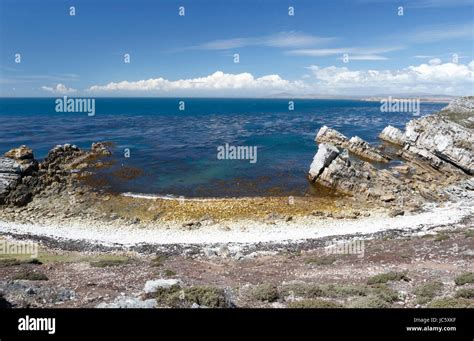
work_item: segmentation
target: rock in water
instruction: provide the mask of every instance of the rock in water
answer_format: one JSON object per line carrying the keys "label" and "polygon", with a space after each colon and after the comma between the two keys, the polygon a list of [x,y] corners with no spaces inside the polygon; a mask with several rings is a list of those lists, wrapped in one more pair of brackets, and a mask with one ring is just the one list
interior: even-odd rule
{"label": "rock in water", "polygon": [[381,133],[379,134],[379,138],[387,142],[402,146],[405,144],[406,140],[403,132],[397,128],[394,127],[390,125],[386,127],[385,127]]}
{"label": "rock in water", "polygon": [[310,180],[314,182],[324,169],[326,167],[339,155],[339,150],[334,146],[329,144],[321,143],[318,147],[318,151],[314,157],[310,167],[309,176]]}
{"label": "rock in water", "polygon": [[16,206],[22,206],[27,204],[31,200],[33,196],[45,191],[49,193],[58,193],[63,190],[68,186],[74,186],[76,179],[73,175],[86,167],[91,169],[97,166],[100,162],[100,158],[111,155],[106,143],[93,143],[90,151],[82,151],[77,146],[69,144],[59,145],[50,150],[46,157],[40,165],[34,158],[33,151],[25,145],[12,149],[5,154],[6,157],[0,157],[0,205],[9,204]]}
{"label": "rock in water", "polygon": [[352,153],[368,160],[379,162],[387,162],[391,159],[382,153],[381,151],[373,147],[368,143],[362,139],[356,136],[351,138],[350,140],[345,136],[339,132],[333,129],[328,128],[327,126],[323,126],[319,131],[316,137],[316,142],[320,143],[324,143],[331,144],[337,147],[341,148],[346,149]]}
{"label": "rock in water", "polygon": [[[443,112],[409,121],[404,132],[392,126],[385,127],[379,137],[400,147],[396,153],[406,163],[398,166],[389,165],[387,169],[381,169],[364,160],[379,161],[380,157],[385,158],[384,154],[358,137],[354,137],[349,140],[342,134],[325,126],[321,128],[315,140],[320,144],[320,149],[314,158],[308,175],[312,181],[340,192],[357,196],[377,198],[387,205],[394,205],[400,200],[409,206],[408,201],[416,205],[425,200],[435,200],[446,198],[444,188],[464,180],[474,173],[474,137],[471,129],[455,122],[458,117],[443,114],[455,112],[462,114],[463,122],[471,121],[474,116],[474,96],[454,101]],[[328,153],[327,145],[344,149],[336,155]],[[349,157],[347,150],[360,159]]]}
{"label": "rock in water", "polygon": [[315,139],[316,143],[329,143],[343,148],[345,147],[342,146],[347,145],[348,141],[347,137],[339,132],[326,126],[322,126],[319,130]]}

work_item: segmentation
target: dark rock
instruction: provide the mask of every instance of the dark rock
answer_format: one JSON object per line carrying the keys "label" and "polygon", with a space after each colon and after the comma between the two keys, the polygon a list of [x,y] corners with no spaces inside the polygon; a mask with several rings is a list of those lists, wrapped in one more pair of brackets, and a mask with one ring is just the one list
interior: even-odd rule
{"label": "dark rock", "polygon": [[9,192],[17,186],[20,181],[21,177],[21,172],[19,164],[14,160],[10,158],[4,157],[0,157],[0,204],[4,204],[7,196]]}
{"label": "dark rock", "polygon": [[32,198],[32,194],[28,186],[27,186],[23,184],[20,184],[14,188],[8,195],[6,202],[15,206],[23,206],[27,204],[31,199]]}
{"label": "dark rock", "polygon": [[0,294],[0,309],[9,309],[13,308],[13,305],[8,301],[4,298],[3,294]]}
{"label": "dark rock", "polygon": [[405,214],[404,210],[398,209],[394,209],[390,211],[388,215],[391,217],[402,216]]}

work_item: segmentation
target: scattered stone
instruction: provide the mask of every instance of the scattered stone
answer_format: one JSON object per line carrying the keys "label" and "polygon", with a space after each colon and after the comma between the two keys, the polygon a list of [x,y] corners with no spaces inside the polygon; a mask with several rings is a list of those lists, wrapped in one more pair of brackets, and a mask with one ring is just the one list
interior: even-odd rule
{"label": "scattered stone", "polygon": [[205,255],[205,256],[209,258],[217,255],[216,251],[210,248],[204,248],[203,251]]}
{"label": "scattered stone", "polygon": [[404,210],[398,209],[392,209],[389,213],[388,215],[391,217],[402,216],[405,214]]}
{"label": "scattered stone", "polygon": [[130,309],[139,308],[156,308],[157,304],[156,300],[154,299],[140,300],[139,298],[128,296],[121,296],[116,298],[113,302],[109,303],[103,302],[96,306],[96,308],[126,308]]}
{"label": "scattered stone", "polygon": [[169,288],[173,286],[181,286],[182,282],[181,280],[177,279],[158,279],[156,280],[150,280],[145,283],[144,290],[145,293],[152,293],[156,292],[160,289],[166,288],[165,289]]}
{"label": "scattered stone", "polygon": [[229,256],[230,255],[230,251],[228,247],[225,245],[221,245],[217,253],[219,256],[225,258]]}
{"label": "scattered stone", "polygon": [[394,195],[390,194],[386,194],[386,195],[381,196],[380,200],[386,202],[390,202],[395,200],[396,199]]}

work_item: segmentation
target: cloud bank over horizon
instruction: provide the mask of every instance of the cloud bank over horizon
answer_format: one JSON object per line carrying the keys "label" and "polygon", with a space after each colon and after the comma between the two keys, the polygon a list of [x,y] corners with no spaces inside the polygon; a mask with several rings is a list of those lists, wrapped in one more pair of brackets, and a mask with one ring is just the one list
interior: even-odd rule
{"label": "cloud bank over horizon", "polygon": [[[425,63],[410,66],[396,70],[359,70],[353,69],[348,66],[332,66],[322,67],[314,64],[306,67],[307,74],[298,80],[287,80],[276,74],[265,75],[258,77],[248,72],[234,74],[217,71],[207,76],[194,78],[172,80],[161,77],[134,81],[126,80],[99,85],[93,85],[80,92],[98,95],[127,95],[141,96],[160,95],[171,96],[175,95],[202,96],[271,96],[282,92],[297,96],[302,95],[359,95],[366,96],[379,94],[420,93],[447,95],[469,95],[474,93],[474,61],[465,64],[448,62],[443,63],[440,58],[434,58]],[[42,86],[43,90],[50,93],[59,94],[76,93],[76,89],[69,88],[62,83],[55,86]]]}

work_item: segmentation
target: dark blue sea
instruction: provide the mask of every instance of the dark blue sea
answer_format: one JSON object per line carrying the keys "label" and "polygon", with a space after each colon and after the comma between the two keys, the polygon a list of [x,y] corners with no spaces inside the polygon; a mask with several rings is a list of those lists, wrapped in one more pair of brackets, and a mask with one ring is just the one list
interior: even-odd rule
{"label": "dark blue sea", "polygon": [[[309,194],[315,191],[305,178],[316,149],[315,134],[323,124],[338,130],[349,137],[357,135],[371,143],[378,143],[377,135],[388,124],[401,128],[414,117],[413,113],[382,113],[379,102],[344,100],[294,100],[295,106],[293,111],[288,111],[288,99],[203,99],[143,98],[96,98],[95,116],[90,117],[84,112],[67,113],[55,112],[55,98],[2,98],[0,102],[0,154],[23,143],[34,149],[36,159],[44,158],[49,150],[57,144],[71,143],[88,149],[93,141],[109,141],[113,143],[114,166],[101,171],[100,175],[107,178],[106,186],[113,191],[194,197],[276,195],[298,195]],[[257,146],[257,163],[251,163],[247,160],[218,160],[217,148],[227,143],[232,146]],[[421,103],[421,116],[436,112],[446,104],[437,103]],[[135,176],[114,176],[120,169],[140,171],[132,172]],[[185,111],[179,110],[179,103],[182,99],[185,103]],[[126,158],[124,154],[125,149],[130,149],[130,157]]]}

